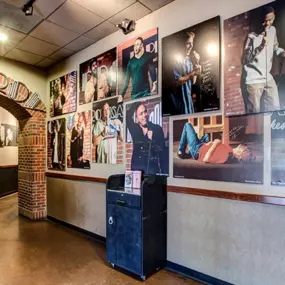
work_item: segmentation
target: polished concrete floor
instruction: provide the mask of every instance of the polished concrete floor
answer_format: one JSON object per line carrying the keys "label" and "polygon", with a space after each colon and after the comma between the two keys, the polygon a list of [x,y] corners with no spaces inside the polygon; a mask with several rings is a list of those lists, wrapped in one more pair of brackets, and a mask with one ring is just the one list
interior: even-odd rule
{"label": "polished concrete floor", "polygon": [[109,267],[105,262],[105,246],[87,238],[78,233],[57,224],[47,221],[37,222],[33,222],[17,215],[17,195],[12,195],[7,197],[0,199],[0,285],[95,285],[136,284],[159,285],[199,285],[199,283],[167,271],[163,270],[152,276],[143,283],[119,272]]}

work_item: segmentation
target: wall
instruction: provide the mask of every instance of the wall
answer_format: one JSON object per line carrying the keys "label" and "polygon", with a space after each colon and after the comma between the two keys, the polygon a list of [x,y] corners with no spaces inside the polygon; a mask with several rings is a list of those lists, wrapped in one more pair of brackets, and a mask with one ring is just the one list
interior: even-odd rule
{"label": "wall", "polygon": [[48,96],[46,96],[46,73],[39,69],[32,66],[21,63],[16,61],[10,60],[0,57],[0,72],[4,73],[5,75],[14,79],[15,80],[23,82],[29,89],[30,91],[39,93],[41,99],[46,106],[48,105]]}
{"label": "wall", "polygon": [[[13,79],[24,83],[28,87],[30,91],[39,93],[42,101],[47,107],[48,98],[45,93],[46,93],[46,73],[38,69],[31,66],[14,61],[10,60],[0,57],[0,72]],[[0,165],[18,165],[18,147],[6,147],[4,148],[0,148]],[[0,123],[5,123],[13,125],[17,125],[18,123],[17,119],[11,114],[4,109],[0,107]]]}
{"label": "wall", "polygon": [[[30,114],[37,116],[28,120],[21,120],[18,135],[19,147],[8,147],[0,148],[0,196],[7,194],[19,189],[19,212],[31,218],[39,218],[39,213],[35,211],[36,207],[42,213],[42,208],[46,208],[46,199],[45,160],[45,113],[35,114],[34,115],[31,110]],[[7,77],[17,81],[23,82],[31,92],[38,92],[42,100],[45,104],[46,94],[46,73],[36,68],[13,61],[0,58],[0,72]],[[18,124],[18,120],[5,110],[0,107],[0,123],[8,123],[14,125]],[[12,99],[10,105],[4,100],[0,102],[18,118],[23,119],[22,110],[17,108],[17,104]],[[38,175],[40,166],[42,169],[42,175]],[[19,165],[19,167],[11,167],[11,165]],[[27,214],[27,206],[31,211]],[[34,142],[38,143],[36,147],[33,146]],[[42,131],[42,140],[39,139]],[[39,154],[38,148],[40,148],[41,154]],[[38,179],[42,180],[38,184]],[[22,135],[25,136],[22,141]],[[34,139],[36,134],[38,138]],[[33,132],[34,136],[30,136]],[[31,168],[33,173],[31,175]]]}
{"label": "wall", "polygon": [[[16,146],[8,146],[10,147],[6,147],[0,148],[0,166],[11,165],[17,165],[18,163],[18,147]],[[0,107],[0,125],[3,124],[7,124],[15,126],[17,126],[18,122],[16,118],[14,116],[4,109]]]}
{"label": "wall", "polygon": [[[0,197],[1,197],[14,192],[18,190],[18,171],[17,167],[18,163],[18,146],[10,146],[8,147],[0,147]],[[17,126],[18,122],[14,116],[4,109],[0,107],[0,124],[7,124]],[[4,139],[1,137],[2,141]]]}
{"label": "wall", "polygon": [[[180,194],[168,193],[168,260],[229,282],[242,285],[253,285],[284,284],[285,274],[284,266],[285,242],[284,221],[280,218],[284,215],[285,208],[281,207]],[[268,0],[177,0],[137,22],[136,32],[124,37],[121,32],[114,33],[68,59],[51,70],[47,81],[49,81],[68,72],[79,69],[79,64],[112,48],[122,42],[154,27],[159,27],[159,39],[170,34],[218,15],[225,19],[254,8],[269,2]],[[102,206],[105,202],[104,185],[75,182],[48,178],[48,214],[55,217],[98,234],[105,234],[105,216],[100,212],[106,210]],[[265,149],[264,158],[264,185],[255,185],[193,180],[172,179],[173,169],[170,167],[169,185],[183,186],[197,188],[272,195],[277,196],[284,196],[285,187],[272,187],[270,181],[270,117],[265,115],[264,128],[264,145]],[[68,169],[66,173],[89,176],[106,177],[114,173],[124,173],[124,167],[119,165],[100,165],[92,164],[91,171]],[[73,201],[71,206],[66,202],[56,206],[58,197],[64,197],[63,201]],[[91,105],[78,106],[78,111],[91,110]],[[170,123],[170,139],[173,133],[171,118]],[[170,144],[170,154],[174,150]],[[174,158],[170,157],[170,166]]]}

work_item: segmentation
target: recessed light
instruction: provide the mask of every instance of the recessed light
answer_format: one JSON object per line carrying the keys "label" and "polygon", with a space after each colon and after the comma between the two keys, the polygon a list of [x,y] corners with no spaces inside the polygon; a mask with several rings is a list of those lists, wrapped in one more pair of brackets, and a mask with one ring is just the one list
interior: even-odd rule
{"label": "recessed light", "polygon": [[6,34],[0,33],[0,41],[4,42],[8,40],[8,38]]}

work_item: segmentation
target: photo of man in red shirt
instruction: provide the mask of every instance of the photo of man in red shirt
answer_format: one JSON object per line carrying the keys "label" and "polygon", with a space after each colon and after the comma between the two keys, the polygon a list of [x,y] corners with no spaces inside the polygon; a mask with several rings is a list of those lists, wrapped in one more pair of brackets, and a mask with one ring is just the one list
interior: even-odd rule
{"label": "photo of man in red shirt", "polygon": [[202,180],[221,181],[257,184],[263,184],[263,161],[264,157],[263,138],[263,115],[254,116],[224,117],[220,115],[192,117],[186,119],[173,120],[173,177],[178,178],[197,179]]}

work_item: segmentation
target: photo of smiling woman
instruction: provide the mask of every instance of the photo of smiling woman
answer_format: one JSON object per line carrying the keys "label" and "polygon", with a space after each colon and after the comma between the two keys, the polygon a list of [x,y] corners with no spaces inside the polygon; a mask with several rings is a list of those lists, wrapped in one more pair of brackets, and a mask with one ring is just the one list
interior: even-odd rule
{"label": "photo of smiling woman", "polygon": [[116,97],[98,102],[93,103],[93,112],[92,135],[92,162],[108,164],[119,164],[123,163],[123,104],[117,104],[117,97]]}
{"label": "photo of smiling woman", "polygon": [[91,122],[90,117],[90,111],[86,111],[88,112],[83,112],[68,116],[67,129],[68,129],[67,138],[68,138],[67,143],[67,151],[68,155],[67,162],[67,166],[70,168],[81,168],[90,169],[90,157],[91,153],[90,150],[90,126]]}
{"label": "photo of smiling woman", "polygon": [[48,133],[47,141],[48,143],[48,148],[47,163],[48,169],[52,170],[56,170],[65,171],[66,162],[65,159],[66,158],[65,153],[66,147],[65,149],[66,127],[66,122],[65,117],[61,119],[48,121],[47,125]]}

